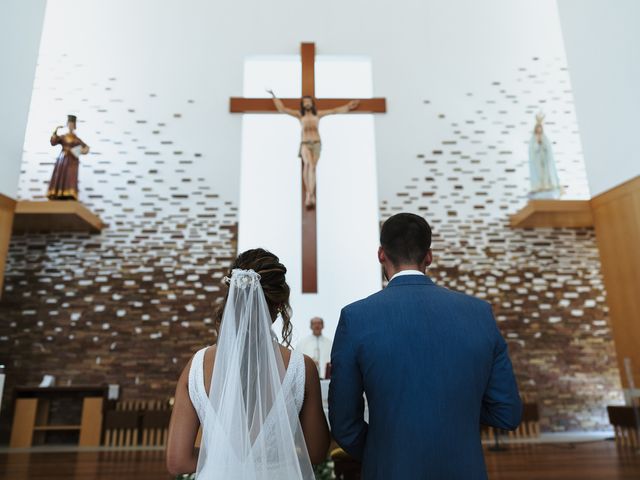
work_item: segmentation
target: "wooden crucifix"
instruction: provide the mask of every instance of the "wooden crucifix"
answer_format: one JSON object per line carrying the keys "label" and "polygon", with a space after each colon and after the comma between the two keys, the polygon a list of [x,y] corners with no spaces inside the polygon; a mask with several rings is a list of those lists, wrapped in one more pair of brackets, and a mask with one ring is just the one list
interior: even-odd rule
{"label": "wooden crucifix", "polygon": [[[303,97],[311,97],[317,112],[336,113],[386,113],[386,98],[351,99],[329,98],[315,99],[315,43],[301,43],[302,86],[301,91]],[[317,268],[317,230],[315,200],[315,164],[314,167],[314,191],[309,192],[305,185],[305,163],[303,159],[302,206],[302,293],[318,293]],[[286,98],[280,99],[260,98],[230,97],[230,113],[275,113],[279,111],[302,117],[297,113],[303,110],[303,98]],[[302,158],[303,148],[318,148],[318,156],[320,143],[318,138],[317,142],[303,142],[300,149]]]}

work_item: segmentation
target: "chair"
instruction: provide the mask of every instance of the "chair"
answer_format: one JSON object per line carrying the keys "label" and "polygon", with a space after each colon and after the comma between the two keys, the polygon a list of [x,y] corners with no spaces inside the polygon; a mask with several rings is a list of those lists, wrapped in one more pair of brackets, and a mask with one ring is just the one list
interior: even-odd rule
{"label": "chair", "polygon": [[142,433],[141,445],[146,446],[166,446],[169,424],[171,416],[171,410],[150,410],[142,413],[141,427]]}
{"label": "chair", "polygon": [[516,440],[518,444],[525,443],[529,440],[539,437],[540,433],[540,424],[539,409],[537,403],[531,402],[527,403],[523,403],[522,419],[518,428],[514,431],[509,431],[498,429],[481,424],[481,437],[483,441],[496,441],[495,436],[496,432],[503,438],[507,438],[512,441]]}
{"label": "chair", "polygon": [[113,402],[105,412],[104,417],[103,445],[117,447],[146,446],[162,447],[166,445],[171,409],[170,401],[152,400],[130,400]]}
{"label": "chair", "polygon": [[116,409],[105,411],[104,415],[103,424],[104,431],[102,444],[105,446],[118,447],[128,447],[138,445],[139,427],[139,423],[138,412],[134,410],[118,408],[116,405]]}
{"label": "chair", "polygon": [[640,448],[640,440],[638,437],[638,426],[635,412],[633,406],[608,406],[607,409],[609,420],[614,429],[616,444],[622,447]]}
{"label": "chair", "polygon": [[523,406],[522,420],[518,428],[514,431],[510,431],[508,435],[510,439],[528,439],[540,437],[540,422],[538,403],[524,403]]}

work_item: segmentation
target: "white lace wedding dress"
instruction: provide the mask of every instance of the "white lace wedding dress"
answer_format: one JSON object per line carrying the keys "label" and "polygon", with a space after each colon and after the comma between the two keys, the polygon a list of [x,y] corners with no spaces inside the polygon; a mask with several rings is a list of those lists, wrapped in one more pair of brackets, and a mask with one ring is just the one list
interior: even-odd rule
{"label": "white lace wedding dress", "polygon": [[201,423],[202,433],[196,476],[197,480],[315,480],[298,416],[304,400],[305,372],[304,358],[301,353],[293,352],[286,370],[279,345],[272,329],[272,319],[260,282],[260,275],[251,270],[234,270],[229,281],[229,291],[224,308],[209,392],[205,391],[204,370],[204,356],[206,349],[199,350],[192,359],[188,385],[190,397]]}
{"label": "white lace wedding dress", "polygon": [[[300,412],[304,398],[305,379],[306,379],[304,359],[303,354],[297,351],[292,351],[289,364],[286,371],[282,386],[283,389],[286,393],[286,399],[288,406],[292,407],[296,412]],[[197,352],[193,357],[189,373],[188,386],[190,398],[202,425],[204,423],[204,419],[207,403],[209,400],[205,387],[204,376],[204,355],[208,347],[205,347]]]}

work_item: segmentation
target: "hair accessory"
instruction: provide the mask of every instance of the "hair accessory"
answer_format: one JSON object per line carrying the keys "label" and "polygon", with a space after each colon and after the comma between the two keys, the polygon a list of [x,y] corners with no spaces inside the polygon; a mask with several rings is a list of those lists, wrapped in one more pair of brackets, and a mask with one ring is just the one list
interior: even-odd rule
{"label": "hair accessory", "polygon": [[230,280],[230,284],[232,284],[239,288],[243,289],[260,282],[261,277],[258,273],[251,269],[247,270],[238,269],[234,269],[231,276]]}

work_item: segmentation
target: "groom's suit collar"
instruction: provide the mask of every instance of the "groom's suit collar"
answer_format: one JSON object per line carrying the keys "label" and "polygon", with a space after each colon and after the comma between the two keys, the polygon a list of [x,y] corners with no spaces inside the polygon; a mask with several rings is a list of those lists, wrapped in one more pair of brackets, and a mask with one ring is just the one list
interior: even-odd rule
{"label": "groom's suit collar", "polygon": [[420,274],[412,274],[410,275],[403,275],[394,277],[388,284],[387,287],[392,287],[408,285],[435,285],[433,281],[426,275]]}

